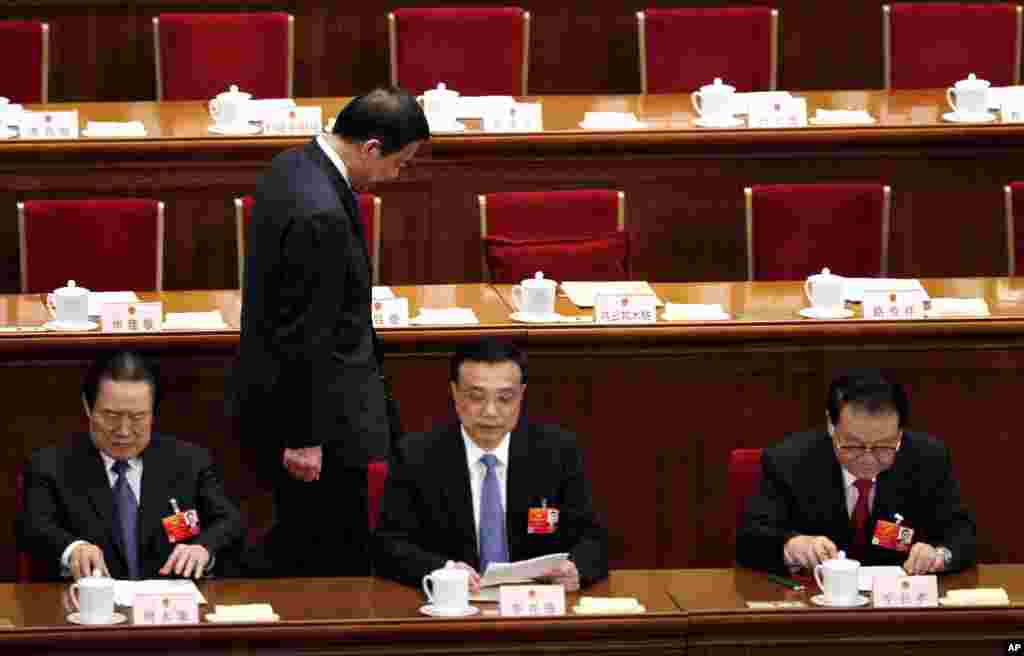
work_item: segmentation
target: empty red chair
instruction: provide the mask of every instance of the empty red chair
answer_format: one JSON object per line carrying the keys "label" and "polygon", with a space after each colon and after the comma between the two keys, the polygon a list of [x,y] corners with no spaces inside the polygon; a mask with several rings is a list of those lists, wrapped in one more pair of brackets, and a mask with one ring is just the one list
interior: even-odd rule
{"label": "empty red chair", "polygon": [[379,516],[380,500],[384,490],[388,474],[388,465],[387,461],[372,461],[368,463],[367,476],[368,525],[371,532],[375,530]]}
{"label": "empty red chair", "polygon": [[761,461],[761,449],[735,449],[730,452],[729,469],[729,493],[734,510],[736,521],[734,526],[737,530],[743,524],[746,502],[748,498],[758,492],[762,476]]}
{"label": "empty red chair", "polygon": [[518,7],[459,7],[455,8],[416,8],[400,9],[388,14],[391,82],[417,94],[443,83],[464,95],[526,95],[528,86],[530,14]]}
{"label": "empty red chair", "polygon": [[[358,197],[362,222],[371,260],[372,274],[372,284],[379,284],[380,274],[380,251],[382,216],[382,202],[380,197],[369,193],[360,193]],[[250,195],[234,199],[239,279],[240,288],[244,279],[244,268],[246,236],[254,200]]]}
{"label": "empty red chair", "polygon": [[544,271],[547,277],[560,281],[629,280],[629,239],[625,227],[625,203],[623,191],[586,189],[568,191],[495,193],[478,196],[481,224],[485,276],[498,283],[509,283],[533,276],[536,271]]}
{"label": "empty red chair", "polygon": [[1017,232],[1016,227],[1017,217],[1024,217],[1024,182],[1012,182],[1004,187],[1004,194],[1006,214],[1007,252],[1007,276],[1017,276],[1016,264],[1024,253],[1024,232]]}
{"label": "empty red chair", "polygon": [[741,92],[776,90],[778,75],[778,10],[765,7],[723,7],[719,8],[651,9],[637,12],[640,53],[639,61],[642,93],[667,93],[690,92],[718,77]]}
{"label": "empty red chair", "polygon": [[886,89],[946,87],[972,73],[996,86],[1016,85],[1020,82],[1022,9],[1020,5],[1005,3],[900,3],[882,6],[883,33],[884,83]]}
{"label": "empty red chair", "polygon": [[261,13],[229,13],[219,14],[175,13],[161,14],[153,18],[157,100],[181,100],[210,99],[234,85],[258,98],[285,98],[293,96],[294,40],[294,17],[284,12],[265,12]]}
{"label": "empty red chair", "polygon": [[92,291],[132,290],[137,291],[161,291],[163,282],[164,223],[164,203],[154,200],[132,199],[26,201],[17,204],[20,245],[21,289],[23,293],[48,292],[65,285],[70,278]]}
{"label": "empty red chair", "polygon": [[0,85],[0,94],[15,103],[43,103],[48,102],[50,56],[49,35],[49,24],[39,21],[28,21],[13,20],[0,22],[0,57],[5,62],[4,71]]}
{"label": "empty red chair", "polygon": [[865,277],[882,276],[887,274],[891,205],[891,188],[880,184],[840,183],[757,186],[745,188],[748,271],[749,280],[801,280],[827,266],[836,274]]}

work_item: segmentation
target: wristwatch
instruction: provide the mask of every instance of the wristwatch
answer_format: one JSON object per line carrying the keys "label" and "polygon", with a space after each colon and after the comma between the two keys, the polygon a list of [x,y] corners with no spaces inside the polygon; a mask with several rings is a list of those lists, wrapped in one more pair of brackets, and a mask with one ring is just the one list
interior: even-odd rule
{"label": "wristwatch", "polygon": [[952,562],[953,556],[951,550],[944,546],[937,546],[936,551],[942,559],[943,563],[943,569],[948,570]]}

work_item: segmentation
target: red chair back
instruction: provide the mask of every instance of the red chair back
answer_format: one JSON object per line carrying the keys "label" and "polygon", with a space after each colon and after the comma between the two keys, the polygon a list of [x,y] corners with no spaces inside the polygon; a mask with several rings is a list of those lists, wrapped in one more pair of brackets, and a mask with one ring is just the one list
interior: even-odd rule
{"label": "red chair back", "polygon": [[48,101],[49,55],[49,25],[40,21],[28,21],[13,20],[0,22],[0,59],[7,63],[3,75],[3,81],[0,93],[15,103],[44,103]]}
{"label": "red chair back", "polygon": [[748,251],[748,276],[753,280],[801,280],[825,267],[840,275],[872,277],[886,274],[890,225],[890,188],[879,184],[803,184],[793,185],[754,186],[746,190]]}
{"label": "red chair back", "polygon": [[418,95],[442,82],[463,95],[525,95],[528,75],[529,14],[518,7],[460,7],[456,8],[416,8],[398,9],[389,15],[392,82]]}
{"label": "red chair back", "polygon": [[132,199],[28,201],[18,204],[21,257],[22,293],[48,292],[65,285],[69,279],[75,279],[78,284],[93,291],[130,290],[147,291],[162,290],[164,236],[163,203],[154,200]]}
{"label": "red chair back", "polygon": [[729,469],[729,492],[733,505],[736,521],[734,525],[736,529],[742,526],[747,499],[758,492],[762,476],[761,461],[761,449],[735,449],[730,452]]}
{"label": "red chair back", "polygon": [[371,532],[375,530],[378,522],[380,504],[380,500],[384,490],[388,474],[388,463],[385,461],[372,461],[368,464],[367,475],[368,524]]}
{"label": "red chair back", "polygon": [[1007,267],[1008,275],[1013,276],[1017,275],[1018,264],[1024,256],[1024,231],[1016,230],[1016,224],[1024,220],[1024,182],[1010,182],[1004,189],[1005,194],[1007,247],[1007,254],[1008,260]]}
{"label": "red chair back", "polygon": [[281,12],[227,13],[219,14],[181,13],[161,14],[153,19],[158,100],[181,100],[210,99],[234,85],[258,98],[283,98],[292,96],[294,21],[289,14]]}
{"label": "red chair back", "polygon": [[946,87],[972,73],[991,82],[994,87],[1019,84],[1021,60],[1021,6],[1009,3],[898,3],[883,8],[883,46],[886,63],[886,89]]}
{"label": "red chair back", "polygon": [[668,93],[691,92],[719,77],[742,92],[774,90],[777,82],[777,10],[766,7],[723,7],[719,8],[651,9],[638,13],[642,89],[644,93]]}

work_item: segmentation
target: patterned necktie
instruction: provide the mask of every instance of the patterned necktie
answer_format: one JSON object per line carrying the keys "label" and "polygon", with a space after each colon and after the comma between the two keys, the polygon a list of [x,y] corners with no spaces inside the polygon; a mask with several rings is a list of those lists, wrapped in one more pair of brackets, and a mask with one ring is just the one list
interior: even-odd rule
{"label": "patterned necktie", "polygon": [[500,493],[499,484],[495,469],[498,461],[494,454],[485,454],[480,459],[487,469],[482,486],[481,494],[479,536],[480,548],[481,574],[486,572],[488,565],[493,562],[508,562],[508,558],[505,531],[505,518]]}
{"label": "patterned necktie", "polygon": [[858,491],[858,497],[851,518],[851,522],[854,532],[852,554],[853,558],[863,560],[866,551],[867,541],[865,533],[865,528],[869,515],[868,500],[874,482],[864,479],[858,479],[853,483]]}
{"label": "patterned necktie", "polygon": [[115,533],[119,536],[127,560],[129,576],[132,580],[139,579],[139,572],[137,538],[137,521],[138,503],[134,493],[128,482],[126,472],[129,466],[127,461],[117,460],[111,468],[117,476],[113,489]]}

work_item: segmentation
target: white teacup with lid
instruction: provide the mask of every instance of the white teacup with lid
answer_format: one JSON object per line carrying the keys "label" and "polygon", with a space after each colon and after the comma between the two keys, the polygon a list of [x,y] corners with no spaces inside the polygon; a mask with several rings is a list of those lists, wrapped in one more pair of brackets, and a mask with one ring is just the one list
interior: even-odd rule
{"label": "white teacup with lid", "polygon": [[512,287],[512,301],[525,320],[542,320],[554,316],[554,310],[557,284],[554,280],[545,278],[543,272],[538,271],[533,278],[523,279],[520,284]]}
{"label": "white teacup with lid", "polygon": [[424,112],[432,129],[437,130],[453,130],[457,125],[457,117],[459,92],[447,88],[445,82],[439,82],[436,88],[426,90],[422,95]]}
{"label": "white teacup with lid", "polygon": [[844,308],[844,277],[832,274],[828,268],[823,268],[821,273],[809,276],[805,282],[804,289],[805,295],[811,304],[817,311],[828,314],[839,314]]}
{"label": "white teacup with lid", "polygon": [[859,561],[846,558],[844,552],[840,551],[837,558],[825,561],[814,568],[814,579],[823,593],[823,600],[826,605],[837,606],[853,606],[858,603],[859,591]]}
{"label": "white teacup with lid", "polygon": [[443,615],[465,615],[470,608],[469,601],[469,571],[460,568],[446,567],[435,570],[423,577],[422,584],[423,590],[431,605],[432,614]]}
{"label": "white teacup with lid", "polygon": [[114,619],[114,579],[101,576],[87,576],[79,579],[70,588],[70,594],[73,604],[78,610],[78,621],[82,624],[95,625],[112,624]]}
{"label": "white teacup with lid", "polygon": [[989,81],[977,78],[972,72],[966,79],[957,81],[954,85],[946,90],[946,96],[948,104],[959,116],[976,116],[987,113],[987,102],[990,85]]}
{"label": "white teacup with lid", "polygon": [[219,128],[240,131],[246,128],[248,123],[248,109],[252,94],[240,91],[237,85],[230,85],[229,90],[219,94],[213,99],[209,101],[209,113]]}
{"label": "white teacup with lid", "polygon": [[75,280],[69,280],[65,287],[55,289],[53,293],[56,319],[59,324],[72,327],[77,326],[84,326],[89,324],[88,307],[89,289],[77,286]]}
{"label": "white teacup with lid", "polygon": [[733,114],[730,110],[735,87],[724,83],[721,78],[715,77],[712,84],[704,85],[697,91],[691,92],[691,101],[695,110],[707,123],[727,123],[734,118]]}

